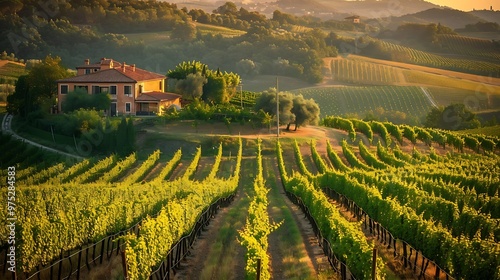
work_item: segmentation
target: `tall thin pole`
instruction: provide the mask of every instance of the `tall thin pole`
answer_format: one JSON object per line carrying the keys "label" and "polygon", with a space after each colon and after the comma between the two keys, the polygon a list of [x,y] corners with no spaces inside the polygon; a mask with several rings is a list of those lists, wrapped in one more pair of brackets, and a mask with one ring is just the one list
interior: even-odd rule
{"label": "tall thin pole", "polygon": [[376,278],[376,267],[377,253],[377,249],[375,248],[373,248],[372,259],[372,280],[375,280]]}
{"label": "tall thin pole", "polygon": [[242,109],[243,109],[243,105],[242,94],[242,84],[240,81],[240,104]]}
{"label": "tall thin pole", "polygon": [[279,137],[279,94],[278,81],[278,77],[276,77],[276,100],[277,106],[276,104],[277,111],[276,109],[277,115],[276,113],[277,119],[277,137]]}

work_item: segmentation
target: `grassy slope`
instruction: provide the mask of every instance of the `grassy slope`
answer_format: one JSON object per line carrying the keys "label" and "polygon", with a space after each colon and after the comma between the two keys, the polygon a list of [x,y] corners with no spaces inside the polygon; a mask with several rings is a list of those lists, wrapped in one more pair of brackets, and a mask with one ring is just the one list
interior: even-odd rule
{"label": "grassy slope", "polygon": [[381,107],[386,110],[403,112],[409,114],[423,116],[431,109],[432,105],[423,92],[419,87],[412,86],[408,87],[402,86],[348,86],[344,87],[333,87],[311,88],[292,91],[297,94],[302,94],[306,99],[312,98],[319,104],[322,118],[328,115],[341,115],[357,113],[361,116],[366,112]]}
{"label": "grassy slope", "polygon": [[[466,103],[473,111],[480,112],[487,110],[494,110],[500,108],[500,79],[490,78],[434,68],[418,66],[409,64],[370,58],[354,55],[350,55],[346,58],[325,58],[325,80],[328,80],[333,74],[338,76],[333,79],[335,84],[362,85],[375,84],[379,85],[384,83],[389,84],[409,85],[422,86],[426,88],[436,103],[441,106],[445,106],[451,103]],[[381,79],[379,73],[375,73],[373,69],[379,69],[380,73],[385,72],[395,72],[391,76],[397,78],[398,82],[394,80],[388,81]],[[341,66],[341,69],[333,69],[333,65]],[[333,63],[336,59],[345,62],[337,62]],[[384,67],[376,68],[380,65]]]}
{"label": "grassy slope", "polygon": [[465,134],[483,134],[489,136],[495,136],[500,137],[500,125],[495,125],[497,126],[485,127],[474,129],[473,129],[458,131],[458,133]]}
{"label": "grassy slope", "polygon": [[[170,40],[171,31],[160,31],[156,32],[150,32],[132,33],[124,34],[129,40],[134,41],[143,41],[146,46],[160,46],[172,41]],[[225,37],[232,37],[242,35],[246,33],[246,32],[239,30],[232,29],[224,27],[211,25],[207,24],[197,23],[196,24],[197,31],[204,35],[209,34],[215,35],[219,34]]]}
{"label": "grassy slope", "polygon": [[0,78],[3,78],[7,80],[14,80],[14,81],[20,76],[26,73],[25,66],[24,64],[10,61],[2,60],[0,60]]}
{"label": "grassy slope", "polygon": [[208,34],[210,33],[214,35],[219,34],[223,36],[224,37],[231,37],[238,36],[242,35],[246,33],[245,31],[238,30],[225,27],[217,26],[208,24],[196,23],[197,30],[201,33],[204,34]]}

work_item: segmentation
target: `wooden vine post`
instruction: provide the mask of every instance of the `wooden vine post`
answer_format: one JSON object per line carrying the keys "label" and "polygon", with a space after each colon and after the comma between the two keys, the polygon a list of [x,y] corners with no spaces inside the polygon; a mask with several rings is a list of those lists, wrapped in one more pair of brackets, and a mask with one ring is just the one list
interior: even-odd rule
{"label": "wooden vine post", "polygon": [[375,248],[373,248],[372,265],[372,280],[376,280],[376,267],[377,253],[377,249]]}

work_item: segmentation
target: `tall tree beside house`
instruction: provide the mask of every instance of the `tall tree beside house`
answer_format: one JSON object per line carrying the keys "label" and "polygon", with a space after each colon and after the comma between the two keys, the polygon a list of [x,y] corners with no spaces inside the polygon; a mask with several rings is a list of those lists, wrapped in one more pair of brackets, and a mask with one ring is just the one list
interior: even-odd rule
{"label": "tall tree beside house", "polygon": [[116,153],[120,156],[126,156],[135,151],[136,150],[135,143],[136,135],[135,128],[133,125],[133,119],[127,119],[123,117],[117,129],[116,134]]}
{"label": "tall tree beside house", "polygon": [[28,75],[23,75],[18,78],[15,85],[15,90],[13,94],[7,96],[7,106],[6,108],[8,113],[25,117],[27,116],[27,113],[30,109],[27,100],[29,97],[29,92]]}
{"label": "tall tree beside house", "polygon": [[34,97],[34,101],[39,103],[42,106],[52,106],[56,104],[57,88],[56,80],[72,76],[73,74],[69,72],[66,68],[62,66],[60,57],[53,57],[49,55],[42,61],[44,62],[37,64],[30,70],[29,76],[30,94]]}
{"label": "tall tree beside house", "polygon": [[21,76],[15,91],[8,100],[8,112],[28,119],[29,114],[37,112],[45,113],[49,113],[51,108],[56,104],[57,86],[56,80],[71,76],[73,74],[69,72],[61,64],[61,59],[58,57],[53,57],[49,55],[40,63],[34,65],[26,76]]}
{"label": "tall tree beside house", "polygon": [[133,123],[133,119],[131,118],[129,118],[127,122],[127,131],[126,129],[127,137],[127,143],[128,153],[132,153],[132,152],[136,151],[136,132],[135,127]]}
{"label": "tall tree beside house", "polygon": [[115,145],[116,153],[120,156],[126,156],[128,153],[127,144],[128,146],[127,131],[127,122],[125,117],[122,117],[121,121],[117,128],[116,135],[116,147]]}
{"label": "tall tree beside house", "polygon": [[110,151],[115,149],[116,141],[116,130],[114,130],[109,119],[110,118],[106,118],[105,124],[104,126],[102,143],[101,144],[102,150],[106,151]]}
{"label": "tall tree beside house", "polygon": [[210,104],[217,104],[228,103],[230,99],[229,95],[228,95],[226,87],[227,87],[226,80],[221,76],[211,75],[207,78],[207,82],[204,86],[204,91],[202,97],[204,101]]}
{"label": "tall tree beside house", "polygon": [[167,73],[167,77],[173,79],[179,80],[186,79],[186,78],[189,74],[193,74],[199,72],[201,72],[203,76],[206,76],[207,69],[206,64],[204,64],[198,61],[185,61],[178,64],[173,70],[169,70]]}
{"label": "tall tree beside house", "polygon": [[203,76],[200,72],[195,73],[191,73],[187,75],[185,79],[179,80],[176,84],[176,91],[181,94],[184,99],[188,100],[192,100],[201,98],[203,94],[203,87],[207,82],[207,78]]}
{"label": "tall tree beside house", "polygon": [[175,69],[167,71],[167,77],[177,80],[177,83],[180,83],[179,89],[188,88],[195,88],[199,81],[195,79],[188,78],[189,75],[197,75],[198,73],[208,81],[203,86],[203,92],[201,96],[201,99],[208,103],[221,104],[228,103],[231,98],[236,92],[236,88],[240,83],[241,79],[239,75],[235,73],[222,71],[218,69],[215,71],[209,69],[207,65],[197,61],[191,61],[187,62],[183,62],[177,65]]}

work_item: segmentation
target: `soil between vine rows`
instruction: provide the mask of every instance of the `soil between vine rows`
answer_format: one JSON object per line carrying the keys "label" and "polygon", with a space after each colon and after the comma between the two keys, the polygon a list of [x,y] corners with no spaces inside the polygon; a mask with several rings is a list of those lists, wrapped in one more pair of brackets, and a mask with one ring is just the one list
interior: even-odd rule
{"label": "soil between vine rows", "polygon": [[[268,252],[271,257],[271,274],[273,279],[332,279],[333,273],[315,237],[311,227],[300,209],[296,206],[286,197],[282,188],[275,157],[264,158],[266,186],[270,188],[268,196],[270,204],[268,210],[271,220],[277,222],[286,219],[281,227],[270,235]],[[253,194],[253,174],[242,174],[241,182],[234,201],[226,208],[221,209],[194,245],[190,256],[182,263],[181,268],[176,274],[175,279],[245,279],[245,250],[238,242],[238,230],[242,229],[245,223],[249,202]],[[255,166],[255,158],[244,159],[243,164]],[[295,229],[299,234],[299,238],[289,238],[288,233]]]}

